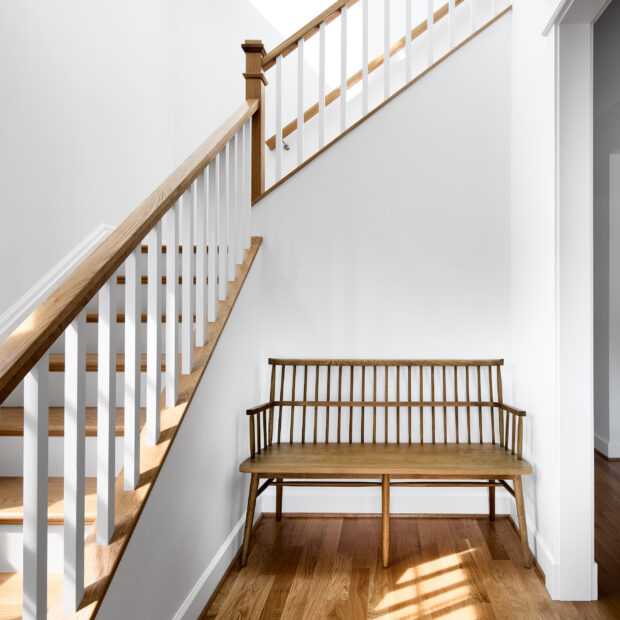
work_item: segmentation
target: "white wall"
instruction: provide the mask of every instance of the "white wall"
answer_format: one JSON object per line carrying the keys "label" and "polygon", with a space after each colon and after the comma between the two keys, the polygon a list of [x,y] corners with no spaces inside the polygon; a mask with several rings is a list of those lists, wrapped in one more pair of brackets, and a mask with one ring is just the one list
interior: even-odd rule
{"label": "white wall", "polygon": [[596,23],[594,29],[594,313],[594,393],[595,439],[597,449],[611,457],[620,457],[620,397],[618,375],[618,358],[620,354],[620,292],[617,247],[620,243],[619,214],[611,211],[610,196],[610,154],[620,150],[620,77],[617,72],[620,59],[620,2],[614,0]]}
{"label": "white wall", "polygon": [[[253,212],[255,233],[263,235],[262,310],[263,333],[269,356],[330,357],[507,357],[509,340],[510,276],[509,146],[510,17],[505,17],[258,203]],[[407,512],[486,512],[486,492],[472,493],[464,500],[451,491],[444,494],[415,489],[395,499],[395,510]],[[367,511],[377,507],[378,496],[346,489],[334,494],[285,491],[285,510]]]}
{"label": "white wall", "polygon": [[549,9],[545,4],[521,0],[513,4],[511,107],[511,248],[510,293],[511,339],[510,356],[513,365],[515,393],[518,397],[518,405],[527,411],[524,451],[534,465],[534,474],[527,477],[524,484],[526,509],[530,529],[535,538],[534,552],[546,575],[548,587],[553,584],[556,567],[555,533],[559,516],[557,509],[556,470],[557,455],[553,438],[556,434],[557,416],[555,386],[555,183],[555,96],[554,33],[545,38],[541,34]]}
{"label": "white wall", "polygon": [[239,44],[246,38],[263,38],[270,48],[283,38],[248,0],[216,2],[153,0],[98,2],[26,0],[0,3],[0,261],[12,269],[0,269],[0,315],[101,222],[116,226],[213,130],[244,101],[244,56]]}

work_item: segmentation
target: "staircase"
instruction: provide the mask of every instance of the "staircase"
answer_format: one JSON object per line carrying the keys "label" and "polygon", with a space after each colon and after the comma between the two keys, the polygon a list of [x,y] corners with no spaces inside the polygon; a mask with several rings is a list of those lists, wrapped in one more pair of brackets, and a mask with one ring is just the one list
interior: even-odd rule
{"label": "staircase", "polygon": [[[257,202],[511,8],[492,0],[451,0],[444,5],[428,0],[425,19],[416,23],[411,0],[406,0],[401,32],[394,32],[389,0],[383,2],[383,32],[373,39],[368,0],[339,0],[267,55],[260,41],[246,41],[246,102],[167,179],[0,345],[0,441],[8,448],[0,460],[0,618],[93,617],[98,610],[263,239],[251,236],[251,205]],[[361,70],[349,73],[347,59],[350,49],[349,10],[361,12]],[[340,48],[340,87],[328,89],[326,50],[334,33],[339,34]],[[295,110],[287,109],[284,93],[288,84],[283,59],[296,52]],[[316,94],[304,90],[306,63],[316,51],[319,83]],[[371,59],[373,41],[383,40],[383,53]]]}

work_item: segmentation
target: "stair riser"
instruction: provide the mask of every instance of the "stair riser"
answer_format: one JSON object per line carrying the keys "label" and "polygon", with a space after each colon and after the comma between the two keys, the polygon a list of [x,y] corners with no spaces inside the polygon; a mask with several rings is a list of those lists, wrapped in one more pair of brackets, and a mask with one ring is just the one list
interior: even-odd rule
{"label": "stair riser", "polygon": [[[23,437],[0,437],[0,476],[23,476]],[[48,460],[50,477],[64,476],[63,467],[64,437],[50,437],[48,444],[49,456]],[[86,437],[85,446],[85,476],[90,477],[95,477],[97,472],[96,467],[96,437]],[[119,475],[123,462],[123,437],[116,436],[115,441],[116,446],[115,475]]]}
{"label": "stair riser", "polygon": [[[23,572],[23,525],[0,525],[0,572]],[[63,526],[59,525],[48,525],[48,572],[55,573],[63,573]],[[85,529],[87,534],[92,526],[87,526]]]}

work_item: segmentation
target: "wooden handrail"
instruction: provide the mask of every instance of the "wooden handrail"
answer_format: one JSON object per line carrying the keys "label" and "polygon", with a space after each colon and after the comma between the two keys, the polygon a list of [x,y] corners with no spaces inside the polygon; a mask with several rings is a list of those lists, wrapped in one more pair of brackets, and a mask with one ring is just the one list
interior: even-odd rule
{"label": "wooden handrail", "polygon": [[109,279],[129,255],[143,240],[146,235],[161,219],[205,168],[244,124],[259,108],[259,100],[248,100],[201,145],[96,248],[64,281],[0,346],[0,403],[4,400],[79,313]]}
{"label": "wooden handrail", "polygon": [[[383,52],[368,63],[368,74],[373,72],[385,63],[385,58]],[[449,14],[449,5],[447,2],[433,13],[433,23],[436,23]],[[427,29],[427,21],[424,20],[411,30],[411,40],[414,40],[421,36]],[[389,54],[390,58],[404,48],[406,43],[405,36],[403,36],[394,44],[390,48]],[[347,90],[351,88],[362,80],[363,73],[361,69],[347,79]],[[340,97],[340,87],[336,87],[325,96],[325,106],[329,105]],[[307,109],[304,113],[304,122],[306,122],[318,114],[319,110],[318,102]],[[297,118],[283,127],[282,132],[282,137],[285,138],[297,129]],[[275,134],[265,142],[270,150],[275,150]],[[455,0],[455,7],[461,4],[466,0]],[[277,47],[274,52],[279,49]]]}
{"label": "wooden handrail", "polygon": [[343,6],[351,7],[359,1],[357,0],[338,0],[324,11],[301,28],[262,58],[262,65],[264,72],[275,65],[276,58],[281,55],[285,57],[297,48],[298,41],[301,39],[307,40],[319,31],[319,27],[321,23],[327,24],[338,17]]}

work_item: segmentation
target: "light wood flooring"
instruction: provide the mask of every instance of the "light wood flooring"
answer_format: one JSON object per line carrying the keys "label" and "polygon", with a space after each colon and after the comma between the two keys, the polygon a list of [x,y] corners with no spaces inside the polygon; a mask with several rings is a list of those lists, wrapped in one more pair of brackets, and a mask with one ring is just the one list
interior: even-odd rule
{"label": "light wood flooring", "polygon": [[326,518],[283,517],[281,523],[266,515],[256,527],[247,567],[241,571],[237,560],[203,613],[202,618],[259,620],[326,618],[340,619],[495,618],[499,620],[541,618],[573,619],[620,618],[620,462],[609,462],[596,454],[596,559],[599,565],[599,601],[592,603],[562,603],[551,601],[537,571],[523,568],[518,535],[509,519],[501,516],[494,523],[485,518],[391,518],[391,567],[381,568],[381,523],[379,518],[332,517]]}

